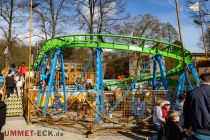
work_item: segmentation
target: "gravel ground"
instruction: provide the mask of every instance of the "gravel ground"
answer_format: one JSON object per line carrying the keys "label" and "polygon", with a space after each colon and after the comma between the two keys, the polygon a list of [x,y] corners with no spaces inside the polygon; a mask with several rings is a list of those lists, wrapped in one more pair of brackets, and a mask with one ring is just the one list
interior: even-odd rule
{"label": "gravel ground", "polygon": [[[65,129],[65,132],[62,127],[54,128],[46,127],[38,125],[27,125],[26,121],[21,117],[10,117],[12,118],[7,118],[7,120],[6,124],[2,129],[1,137],[0,140],[144,140],[147,139],[143,137],[134,133],[106,133],[98,134],[96,138],[86,138],[86,135],[82,132],[78,132]],[[2,137],[4,133],[4,139]]]}

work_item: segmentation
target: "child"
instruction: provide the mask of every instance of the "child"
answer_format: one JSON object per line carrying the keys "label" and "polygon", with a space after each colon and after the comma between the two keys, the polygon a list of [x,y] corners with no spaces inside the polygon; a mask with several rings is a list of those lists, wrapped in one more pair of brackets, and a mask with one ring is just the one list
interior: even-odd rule
{"label": "child", "polygon": [[167,140],[184,140],[187,135],[185,134],[187,134],[178,123],[180,118],[179,117],[179,113],[173,110],[171,111],[169,111],[167,115],[167,123],[165,127],[165,135]]}
{"label": "child", "polygon": [[22,98],[20,97],[24,95],[21,94],[23,93],[23,89],[24,79],[22,75],[20,73],[18,76],[17,74],[15,81],[16,79],[16,85],[18,96],[18,98]]}
{"label": "child", "polygon": [[153,110],[153,120],[154,126],[158,134],[158,138],[156,139],[160,140],[161,140],[161,139],[163,135],[163,130],[162,123],[166,121],[165,120],[162,116],[162,109],[161,109],[164,105],[164,101],[162,100],[158,100],[156,103],[156,105]]}
{"label": "child", "polygon": [[[162,108],[162,119],[163,117],[166,121],[167,119],[167,114],[170,109],[170,102],[168,101],[164,101],[164,106]],[[165,123],[164,121],[163,125],[167,124]]]}

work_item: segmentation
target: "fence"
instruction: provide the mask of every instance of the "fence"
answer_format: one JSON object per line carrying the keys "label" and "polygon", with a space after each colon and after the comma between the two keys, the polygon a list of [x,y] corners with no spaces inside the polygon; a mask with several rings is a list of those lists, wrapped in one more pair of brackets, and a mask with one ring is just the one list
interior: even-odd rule
{"label": "fence", "polygon": [[[119,89],[111,91],[105,91],[104,96],[105,109],[105,113],[99,112],[96,111],[96,103],[95,99],[96,91],[90,90],[83,92],[67,90],[67,112],[63,112],[62,109],[55,109],[50,105],[53,101],[47,105],[51,106],[49,108],[48,106],[46,118],[42,118],[42,105],[38,108],[35,107],[37,96],[38,90],[31,89],[27,89],[24,95],[25,108],[25,114],[27,118],[31,123],[36,122],[47,123],[53,125],[60,125],[69,127],[81,130],[93,132],[110,131],[121,131],[137,129],[145,130],[149,132],[153,129],[152,126],[152,109],[155,105],[158,100],[166,100],[167,94],[173,97],[173,103],[176,99],[176,91],[167,91],[163,90],[159,91],[145,90],[134,90],[129,93],[117,106],[111,114],[110,112],[111,109],[127,91],[123,91]],[[100,121],[96,123],[94,118],[97,112],[101,117]],[[62,96],[60,96],[60,100],[62,104]],[[54,99],[52,96],[50,100]]]}
{"label": "fence", "polygon": [[[65,77],[66,85],[72,85],[76,84],[82,75],[82,72],[70,72],[66,74],[66,79]],[[86,82],[88,78],[89,79],[93,82],[91,83],[96,83],[95,79],[96,75],[96,73],[94,72],[86,72],[82,78],[81,78],[80,82],[81,84]],[[31,87],[38,87],[40,82],[40,72],[32,72],[34,73],[30,75],[33,75],[31,79]],[[56,72],[55,76],[56,86],[59,87],[59,81],[61,80],[61,76],[62,77],[60,72]]]}

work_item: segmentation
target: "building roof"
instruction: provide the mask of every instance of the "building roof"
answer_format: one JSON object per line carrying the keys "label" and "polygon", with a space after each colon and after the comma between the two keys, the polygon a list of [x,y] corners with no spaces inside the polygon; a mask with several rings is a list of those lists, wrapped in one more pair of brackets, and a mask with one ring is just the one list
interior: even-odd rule
{"label": "building roof", "polygon": [[[193,56],[206,56],[206,54],[204,53],[192,53]],[[210,54],[210,53],[207,54],[209,58]]]}

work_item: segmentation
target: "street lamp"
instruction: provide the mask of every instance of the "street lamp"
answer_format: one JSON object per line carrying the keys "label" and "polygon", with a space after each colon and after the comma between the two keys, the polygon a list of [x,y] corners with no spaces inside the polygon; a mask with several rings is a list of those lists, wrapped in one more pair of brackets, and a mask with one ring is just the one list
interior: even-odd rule
{"label": "street lamp", "polygon": [[[202,33],[202,38],[205,51],[206,56],[206,60],[208,57],[206,44],[204,31],[203,22],[200,9],[199,10],[199,14],[200,22]],[[202,2],[203,2],[203,1],[202,0]]]}
{"label": "street lamp", "polygon": [[[30,96],[31,98],[30,90],[31,86],[30,79],[30,72],[31,58],[31,54],[32,40],[32,8],[33,10],[32,6],[33,2],[34,1],[30,0],[30,6],[29,4],[30,8],[30,22],[29,37],[29,56],[28,69],[29,73],[28,82],[28,88],[27,86],[28,90],[28,94],[27,98],[26,98],[29,103],[30,98],[29,100]],[[30,121],[29,122],[30,118],[30,106],[28,103],[27,110],[28,110],[27,113],[28,124]]]}
{"label": "street lamp", "polygon": [[30,0],[30,6],[29,4],[30,8],[30,26],[29,41],[29,61],[28,65],[29,71],[29,87],[30,85],[30,73],[31,59],[31,54],[32,40],[32,16],[33,8],[37,7],[39,4],[40,3],[33,3],[33,0]]}
{"label": "street lamp", "polygon": [[202,35],[202,39],[204,47],[206,59],[208,58],[208,53],[206,45],[205,36],[204,30],[202,17],[200,7],[200,3],[202,2],[206,2],[209,0],[199,0],[199,1],[190,6],[189,8],[197,12],[199,12],[199,20],[194,20],[194,24],[195,23],[201,26]]}
{"label": "street lamp", "polygon": [[[29,4],[30,8],[30,24],[29,39],[29,56],[28,69],[29,73],[28,82],[28,95],[30,96],[26,96],[28,97],[26,98],[31,97],[30,92],[31,87],[30,80],[30,74],[31,70],[30,72],[31,60],[31,54],[32,40],[32,14],[33,8],[37,7],[39,4],[40,3],[33,3],[33,0],[30,0],[30,6]],[[29,112],[30,114],[30,108],[28,104],[28,121],[29,123],[30,116]]]}
{"label": "street lamp", "polygon": [[[32,40],[32,16],[33,8],[37,7],[39,4],[40,3],[33,3],[33,0],[30,0],[30,6],[29,4],[30,8],[30,28],[29,43],[29,67],[27,68],[30,68],[31,63],[31,54]],[[29,70],[29,75],[30,73],[30,69]],[[30,78],[30,75],[29,76]]]}
{"label": "street lamp", "polygon": [[[32,40],[32,4],[33,4],[32,0],[30,0],[30,24],[29,37],[29,64],[28,62],[29,73],[30,75],[30,70],[31,58],[31,54]],[[30,76],[28,77],[30,78]],[[28,80],[30,81],[30,79]]]}

